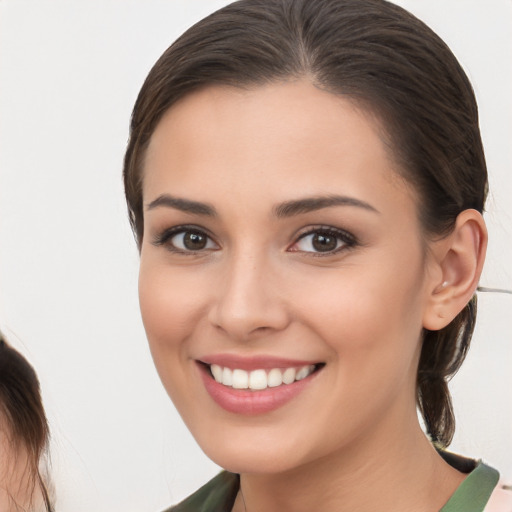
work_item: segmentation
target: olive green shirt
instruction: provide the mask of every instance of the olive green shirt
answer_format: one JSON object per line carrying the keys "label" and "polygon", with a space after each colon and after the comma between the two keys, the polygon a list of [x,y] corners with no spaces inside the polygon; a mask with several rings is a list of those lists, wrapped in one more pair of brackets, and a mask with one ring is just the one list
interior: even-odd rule
{"label": "olive green shirt", "polygon": [[[499,472],[481,462],[463,458],[447,452],[441,453],[442,457],[450,464],[468,475],[448,501],[439,512],[482,512],[498,482]],[[189,497],[180,503],[163,512],[231,512],[236,497],[239,490],[239,475],[223,471]]]}

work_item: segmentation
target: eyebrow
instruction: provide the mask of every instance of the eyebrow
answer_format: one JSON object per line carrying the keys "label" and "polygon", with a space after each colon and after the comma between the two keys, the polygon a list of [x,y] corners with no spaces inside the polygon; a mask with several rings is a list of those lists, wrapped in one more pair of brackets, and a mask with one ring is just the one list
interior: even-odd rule
{"label": "eyebrow", "polygon": [[353,197],[336,195],[330,195],[326,196],[321,196],[311,197],[295,200],[287,201],[274,207],[274,215],[279,218],[285,218],[314,211],[326,208],[338,206],[348,206],[361,208],[376,213],[380,213],[378,210],[368,203]]}
{"label": "eyebrow", "polygon": [[[273,209],[273,214],[278,218],[286,218],[314,211],[337,206],[348,206],[361,208],[372,212],[379,213],[378,210],[368,203],[353,197],[336,195],[322,196],[308,197],[300,199],[287,201],[276,205]],[[210,204],[187,199],[174,197],[168,194],[162,194],[146,206],[147,211],[160,207],[164,207],[171,208],[188,213],[211,217],[215,217],[218,215],[216,209]]]}
{"label": "eyebrow", "polygon": [[149,211],[158,207],[168,207],[188,213],[212,217],[217,217],[217,212],[215,208],[209,204],[186,199],[174,197],[164,193],[147,205],[146,209]]}

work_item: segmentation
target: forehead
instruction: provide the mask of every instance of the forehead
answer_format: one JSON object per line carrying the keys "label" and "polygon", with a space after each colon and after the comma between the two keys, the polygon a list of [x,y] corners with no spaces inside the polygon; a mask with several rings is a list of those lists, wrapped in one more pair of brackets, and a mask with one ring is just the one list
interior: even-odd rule
{"label": "forehead", "polygon": [[186,96],[165,114],[154,132],[147,151],[144,170],[143,189],[145,202],[157,193],[211,195],[224,193],[224,199],[229,200],[226,192],[235,190],[239,193],[265,189],[265,197],[286,200],[289,195],[324,194],[337,187],[336,192],[370,196],[389,192],[410,196],[411,192],[400,177],[379,123],[371,113],[358,107],[346,97],[329,93],[303,80],[266,85],[248,89],[217,86],[207,88]]}

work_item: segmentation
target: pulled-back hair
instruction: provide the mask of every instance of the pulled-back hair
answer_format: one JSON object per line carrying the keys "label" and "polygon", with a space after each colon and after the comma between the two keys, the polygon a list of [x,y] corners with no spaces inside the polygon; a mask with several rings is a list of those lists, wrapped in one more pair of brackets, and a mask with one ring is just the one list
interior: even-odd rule
{"label": "pulled-back hair", "polygon": [[[47,448],[49,436],[49,429],[41,398],[39,381],[34,370],[24,357],[7,343],[0,331],[0,412],[6,432],[6,436],[12,448],[13,458],[23,451],[28,454],[26,479],[30,488],[34,489],[39,486],[47,512],[53,511],[48,491],[39,468],[40,462]],[[7,465],[10,461],[1,461]]]}
{"label": "pulled-back hair", "polygon": [[[483,211],[487,190],[487,172],[479,129],[477,105],[470,82],[449,48],[433,31],[407,11],[384,0],[240,0],[221,9],[194,25],[166,50],[151,70],[139,94],[132,115],[129,140],[124,163],[124,181],[130,221],[139,246],[144,235],[143,224],[142,179],[145,153],[151,137],[164,113],[182,97],[207,86],[226,85],[243,88],[274,82],[305,78],[324,90],[343,96],[376,114],[384,128],[397,170],[415,189],[419,198],[418,213],[425,236],[433,240],[451,232],[459,213],[468,208]],[[466,307],[447,327],[438,331],[424,331],[417,381],[417,402],[431,438],[445,447],[450,443],[454,432],[454,417],[447,382],[463,361],[473,332],[476,310],[476,295]]]}

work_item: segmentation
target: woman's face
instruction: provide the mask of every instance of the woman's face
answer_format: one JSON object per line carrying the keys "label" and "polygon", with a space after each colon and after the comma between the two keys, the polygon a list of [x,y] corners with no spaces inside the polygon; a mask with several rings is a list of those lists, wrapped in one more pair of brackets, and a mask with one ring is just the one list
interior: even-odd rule
{"label": "woman's face", "polygon": [[432,284],[413,191],[399,177],[375,120],[355,108],[347,99],[319,90],[304,80],[242,90],[215,86],[187,96],[167,112],[151,138],[144,169],[144,238],[142,244],[139,289],[142,314],[154,361],[166,389],[201,448],[219,465],[236,472],[265,472],[284,471],[367,443],[403,434],[415,421],[415,384],[422,326]]}

